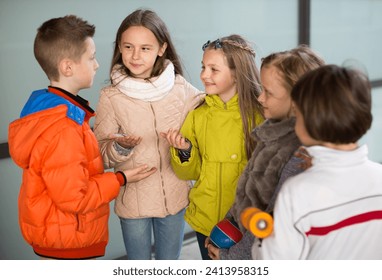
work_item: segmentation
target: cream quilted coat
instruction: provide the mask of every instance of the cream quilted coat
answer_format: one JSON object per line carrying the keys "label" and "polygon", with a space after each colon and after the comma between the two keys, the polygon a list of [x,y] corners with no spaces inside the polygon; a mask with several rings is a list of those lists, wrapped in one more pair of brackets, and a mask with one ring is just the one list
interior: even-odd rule
{"label": "cream quilted coat", "polygon": [[[115,203],[115,212],[119,217],[128,218],[161,217],[177,213],[188,205],[189,182],[178,179],[174,173],[170,164],[170,157],[169,146],[166,140],[160,136],[160,132],[167,132],[169,128],[180,128],[189,111],[193,109],[201,102],[203,95],[182,77],[177,74],[171,91],[158,101],[146,101],[132,97],[120,91],[118,86],[109,86],[102,89],[98,106],[94,130],[99,143],[104,162],[105,168],[113,168],[117,171],[132,168],[142,164],[147,164],[151,167],[157,167],[157,172],[147,178],[135,183],[128,184],[121,189]],[[142,136],[142,142],[132,150],[128,156],[122,156],[114,149],[112,140],[108,140],[108,135],[116,133]]]}

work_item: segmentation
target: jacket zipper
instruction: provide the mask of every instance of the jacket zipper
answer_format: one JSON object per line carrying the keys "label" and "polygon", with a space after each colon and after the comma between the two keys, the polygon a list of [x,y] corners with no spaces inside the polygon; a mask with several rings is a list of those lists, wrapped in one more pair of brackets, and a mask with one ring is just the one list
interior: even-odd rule
{"label": "jacket zipper", "polygon": [[[216,222],[219,222],[221,218],[222,202],[223,192],[222,181],[222,163],[220,163],[219,166],[219,173],[218,186],[219,192],[218,211],[218,221]],[[224,101],[224,110],[227,110],[227,105]]]}
{"label": "jacket zipper", "polygon": [[152,111],[153,114],[154,126],[157,139],[157,147],[159,158],[159,172],[161,180],[162,191],[163,193],[164,205],[167,212],[167,213],[169,212],[167,206],[166,193],[164,187],[164,183],[162,173],[162,166],[161,155],[159,145],[159,136],[157,131],[157,127],[156,120],[155,112],[151,103],[150,102],[150,107]]}
{"label": "jacket zipper", "polygon": [[218,221],[216,222],[219,222],[221,218],[220,219],[221,215],[222,201],[222,191],[223,193],[222,186],[222,163],[219,164],[219,169],[218,174],[219,172],[218,185],[219,196],[218,205]]}

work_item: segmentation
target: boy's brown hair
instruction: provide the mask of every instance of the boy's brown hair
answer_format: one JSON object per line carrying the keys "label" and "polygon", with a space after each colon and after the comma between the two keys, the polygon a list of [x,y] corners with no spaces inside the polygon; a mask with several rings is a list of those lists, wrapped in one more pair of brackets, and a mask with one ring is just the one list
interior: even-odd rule
{"label": "boy's brown hair", "polygon": [[82,55],[86,50],[85,39],[94,37],[95,30],[95,26],[74,15],[67,15],[67,16],[51,19],[43,23],[37,30],[37,34],[34,43],[34,54],[38,62],[47,76],[49,80],[58,81],[59,77],[58,65],[61,60],[65,58],[71,59],[75,61],[79,61]]}
{"label": "boy's brown hair", "polygon": [[359,71],[333,65],[327,65],[307,73],[298,81],[292,91],[292,99],[303,117],[307,131],[311,137],[317,140],[337,144],[343,144],[356,143],[368,130],[371,126],[372,121],[371,106],[371,87],[368,78]]}

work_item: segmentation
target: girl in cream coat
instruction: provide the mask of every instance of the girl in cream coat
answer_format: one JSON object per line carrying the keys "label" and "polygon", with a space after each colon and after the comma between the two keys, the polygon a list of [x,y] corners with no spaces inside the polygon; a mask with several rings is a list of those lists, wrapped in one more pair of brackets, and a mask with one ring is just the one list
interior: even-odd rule
{"label": "girl in cream coat", "polygon": [[156,259],[178,259],[183,239],[184,221],[184,210],[188,203],[189,182],[178,179],[172,170],[170,163],[169,143],[161,137],[159,133],[173,127],[180,128],[188,112],[197,106],[201,100],[200,92],[190,84],[181,76],[182,70],[169,34],[163,22],[154,12],[146,10],[137,10],[125,19],[118,30],[111,71],[111,85],[102,89],[100,97],[95,125],[95,133],[99,141],[105,167],[123,170],[129,167],[147,164],[149,168],[158,169],[151,177],[136,183],[129,183],[121,189],[115,203],[115,212],[120,217],[123,235],[128,259],[151,259],[151,233],[153,229],[156,250],[155,255]]}

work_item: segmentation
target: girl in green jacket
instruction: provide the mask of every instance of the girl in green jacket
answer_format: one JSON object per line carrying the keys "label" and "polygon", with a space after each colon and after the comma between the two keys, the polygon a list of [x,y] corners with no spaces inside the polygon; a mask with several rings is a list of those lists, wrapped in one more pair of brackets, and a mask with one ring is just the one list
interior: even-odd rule
{"label": "girl in green jacket", "polygon": [[200,250],[203,259],[210,259],[204,244],[214,225],[224,218],[234,201],[238,179],[244,168],[255,146],[255,142],[250,136],[250,132],[263,121],[260,104],[256,101],[261,91],[259,73],[255,61],[255,53],[248,42],[239,35],[230,35],[204,44],[202,48],[204,52],[200,77],[205,87],[206,97],[203,104],[189,113],[180,131],[172,129],[161,134],[171,144],[172,166],[179,179],[196,181],[189,195],[190,202],[185,215],[185,219],[196,232]]}

